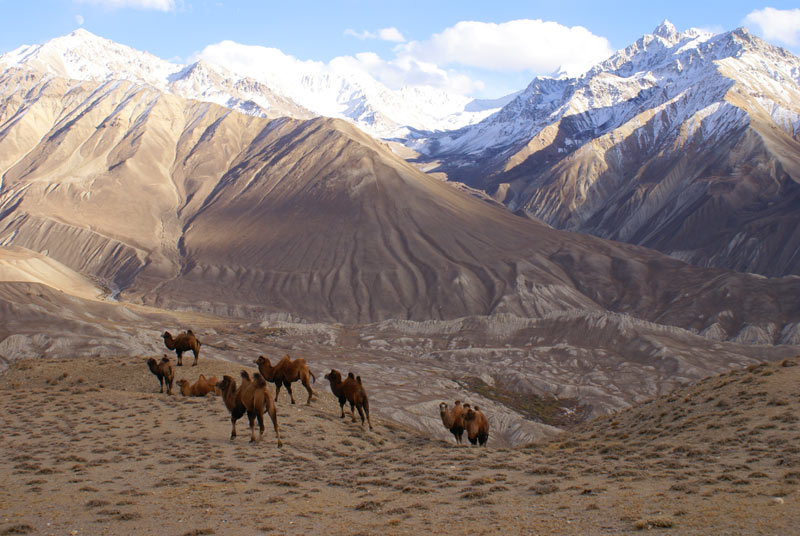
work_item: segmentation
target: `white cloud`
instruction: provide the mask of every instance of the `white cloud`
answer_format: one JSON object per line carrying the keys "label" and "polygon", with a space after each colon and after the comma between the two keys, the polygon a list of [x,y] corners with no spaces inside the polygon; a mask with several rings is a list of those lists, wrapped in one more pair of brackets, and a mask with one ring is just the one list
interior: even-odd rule
{"label": "white cloud", "polygon": [[401,43],[405,42],[405,38],[397,28],[391,27],[381,29],[376,33],[365,30],[366,31],[358,32],[352,29],[346,29],[344,32],[345,35],[351,36],[361,40],[372,39],[378,39],[386,41]]}
{"label": "white cloud", "polygon": [[762,36],[766,39],[780,42],[790,46],[795,46],[800,44],[800,9],[783,10],[767,7],[761,10],[754,10],[747,15],[744,20],[744,24],[757,26]]}
{"label": "white cloud", "polygon": [[176,0],[77,0],[81,3],[94,5],[111,9],[126,8],[131,8],[147,10],[154,10],[167,12],[171,11],[175,11],[177,7]]}
{"label": "white cloud", "polygon": [[425,41],[413,41],[401,47],[398,53],[438,64],[456,64],[496,71],[529,71],[535,74],[547,74],[567,65],[575,69],[586,69],[614,53],[607,39],[593,34],[581,26],[567,27],[555,22],[523,19],[498,24],[470,21],[460,22]]}
{"label": "white cloud", "polygon": [[396,43],[393,57],[383,57],[372,51],[335,58],[327,63],[299,60],[274,49],[238,45],[232,42],[224,42],[207,47],[199,56],[235,71],[264,79],[276,80],[311,69],[315,72],[327,71],[365,80],[369,77],[392,89],[420,86],[429,86],[462,95],[470,95],[482,92],[488,97],[497,97],[518,89],[508,85],[507,78],[515,79],[523,88],[533,76],[552,73],[560,69],[571,75],[577,75],[614,53],[606,38],[594,35],[583,27],[567,27],[557,23],[538,20],[517,20],[499,24],[476,22],[461,22],[425,40],[408,42],[397,28],[384,28],[375,32],[346,29],[343,34],[363,40],[380,39]]}
{"label": "white cloud", "polygon": [[82,26],[84,23],[84,18],[82,15],[78,14],[75,18],[76,22],[79,26]]}
{"label": "white cloud", "polygon": [[388,61],[371,52],[357,54],[353,56],[346,56],[334,58],[329,65],[332,70],[341,73],[362,73],[376,79],[391,89],[399,89],[406,86],[429,86],[447,90],[459,94],[469,94],[484,88],[484,83],[452,70],[446,70],[430,62],[423,62],[407,56]]}
{"label": "white cloud", "polygon": [[375,34],[368,31],[364,31],[359,33],[352,29],[345,29],[344,34],[348,36],[354,37],[361,40],[372,39],[376,38]]}
{"label": "white cloud", "polygon": [[406,41],[405,37],[402,34],[398,29],[393,27],[385,28],[379,30],[378,35],[380,39],[387,41],[401,43]]}

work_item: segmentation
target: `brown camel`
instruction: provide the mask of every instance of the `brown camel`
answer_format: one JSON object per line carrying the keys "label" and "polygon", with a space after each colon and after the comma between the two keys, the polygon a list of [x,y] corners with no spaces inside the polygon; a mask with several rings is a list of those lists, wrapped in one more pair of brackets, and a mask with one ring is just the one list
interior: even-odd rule
{"label": "brown camel", "polygon": [[171,396],[174,376],[174,369],[168,357],[164,355],[161,361],[157,362],[155,358],[149,358],[146,362],[150,370],[159,380],[161,388],[160,393],[164,393],[164,383],[167,383],[167,394]]}
{"label": "brown camel", "polygon": [[339,400],[341,411],[341,418],[344,418],[344,403],[349,401],[351,409],[352,421],[356,423],[354,408],[358,410],[361,420],[362,428],[364,423],[365,417],[369,425],[369,429],[372,430],[369,414],[369,404],[367,394],[363,387],[360,376],[356,377],[350,372],[346,380],[342,381],[339,371],[332,369],[329,373],[325,375],[325,379],[329,380],[332,392]]}
{"label": "brown camel", "polygon": [[215,375],[207,378],[201,373],[195,384],[190,384],[189,380],[183,379],[177,381],[177,383],[183,396],[196,396],[200,397],[205,396],[209,393],[213,392],[217,392],[216,384],[219,383]]}
{"label": "brown camel", "polygon": [[452,409],[449,409],[447,403],[443,402],[439,404],[441,418],[444,425],[455,437],[457,444],[461,444],[463,433],[465,429],[465,425],[464,416],[465,410],[460,401],[456,400]]}
{"label": "brown camel", "polygon": [[265,408],[269,414],[273,424],[279,447],[283,447],[278,427],[276,407],[266,388],[266,382],[260,374],[256,373],[253,381],[245,370],[241,370],[242,385],[237,389],[236,383],[231,376],[225,375],[217,385],[221,392],[224,403],[231,415],[232,428],[231,439],[236,438],[236,421],[247,412],[251,433],[251,442],[256,442],[254,424],[257,417],[260,429],[259,441],[263,435],[265,429],[264,422],[264,414]]}
{"label": "brown camel", "polygon": [[167,330],[161,335],[167,348],[176,352],[177,356],[177,365],[182,367],[182,352],[192,351],[194,355],[194,361],[193,366],[197,365],[201,344],[192,331],[192,329],[179,334],[174,338]]}
{"label": "brown camel", "polygon": [[472,409],[468,403],[463,406],[465,410],[464,417],[468,439],[472,445],[476,445],[485,446],[488,440],[489,428],[488,420],[476,405]]}
{"label": "brown camel", "polygon": [[291,400],[291,404],[296,404],[292,394],[291,383],[300,380],[305,387],[308,393],[307,405],[310,405],[314,394],[309,381],[309,375],[315,383],[316,379],[313,373],[308,367],[305,359],[301,358],[292,360],[287,353],[273,368],[268,358],[261,356],[255,361],[261,374],[266,381],[274,383],[276,387],[275,402],[277,402],[281,385],[285,386]]}

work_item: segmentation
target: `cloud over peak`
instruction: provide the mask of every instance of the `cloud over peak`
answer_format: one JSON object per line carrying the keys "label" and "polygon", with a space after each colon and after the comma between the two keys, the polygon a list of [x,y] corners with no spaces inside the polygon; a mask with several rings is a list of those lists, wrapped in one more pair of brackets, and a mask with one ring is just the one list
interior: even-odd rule
{"label": "cloud over peak", "polygon": [[755,10],[749,13],[744,19],[744,23],[753,27],[757,28],[757,33],[760,33],[766,40],[773,40],[791,46],[797,46],[800,42],[800,9],[783,10],[767,7],[760,10]]}
{"label": "cloud over peak", "polygon": [[614,53],[607,39],[593,34],[588,30],[580,26],[567,27],[555,22],[538,20],[521,19],[500,23],[490,23],[471,21],[462,21],[424,41],[416,41],[403,45],[401,54],[409,55],[418,59],[439,64],[456,64],[496,71],[529,71],[535,74],[550,73],[565,65],[584,70]]}

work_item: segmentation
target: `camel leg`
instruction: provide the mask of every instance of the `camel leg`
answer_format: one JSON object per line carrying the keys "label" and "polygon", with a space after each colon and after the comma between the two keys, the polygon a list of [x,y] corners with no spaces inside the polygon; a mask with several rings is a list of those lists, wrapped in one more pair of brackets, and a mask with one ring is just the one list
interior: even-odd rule
{"label": "camel leg", "polygon": [[302,382],[304,386],[308,392],[308,397],[306,405],[310,405],[313,397],[314,393],[312,389],[308,380],[308,376],[306,376],[302,378]]}
{"label": "camel leg", "polygon": [[259,441],[261,441],[265,429],[263,411],[259,411],[257,414],[257,417],[260,431],[259,436]]}
{"label": "camel leg", "polygon": [[177,366],[182,366],[182,351],[178,350],[176,350],[177,358]]}
{"label": "camel leg", "polygon": [[[351,410],[351,414],[352,422],[356,423],[355,412],[355,407],[354,403],[351,402],[350,405]],[[361,412],[361,408],[359,408],[359,412]]]}
{"label": "camel leg", "polygon": [[[365,418],[363,410],[361,406],[357,406],[357,409],[361,419],[361,426],[363,427],[365,420]],[[354,416],[354,420],[355,422],[355,418]]]}
{"label": "camel leg", "polygon": [[255,413],[251,412],[248,411],[248,416],[249,424],[251,432],[251,436],[250,443],[252,443],[256,441],[255,436],[255,417],[256,417]]}
{"label": "camel leg", "polygon": [[232,430],[230,438],[231,440],[235,439],[236,435],[236,418],[232,416],[231,418],[232,426]]}
{"label": "camel leg", "polygon": [[280,383],[282,382],[277,382],[275,383],[276,387],[276,392],[274,400],[277,404],[278,399],[278,395],[282,384]]}
{"label": "camel leg", "polygon": [[163,377],[159,377],[160,385],[160,393],[163,393],[164,387],[164,379]]}
{"label": "camel leg", "polygon": [[194,361],[192,366],[196,366],[198,362],[198,354],[200,353],[193,350],[194,356]]}
{"label": "camel leg", "polygon": [[282,447],[282,443],[279,431],[277,419],[277,413],[274,405],[268,408],[268,411],[274,427],[275,434],[277,438],[278,443],[278,447]]}
{"label": "camel leg", "polygon": [[167,393],[168,395],[172,395],[172,388],[173,384],[172,380],[167,380],[167,384],[168,388],[167,389]]}
{"label": "camel leg", "polygon": [[372,427],[370,418],[368,405],[364,407],[364,408],[366,415],[368,425],[370,430],[373,430],[373,427]]}
{"label": "camel leg", "polygon": [[346,402],[342,401],[340,402],[341,416],[342,420],[345,416],[344,409],[344,405],[345,403]]}
{"label": "camel leg", "polygon": [[283,386],[284,385],[290,397],[291,403],[291,404],[295,405],[295,400],[294,400],[292,391],[291,386],[291,382],[284,382]]}

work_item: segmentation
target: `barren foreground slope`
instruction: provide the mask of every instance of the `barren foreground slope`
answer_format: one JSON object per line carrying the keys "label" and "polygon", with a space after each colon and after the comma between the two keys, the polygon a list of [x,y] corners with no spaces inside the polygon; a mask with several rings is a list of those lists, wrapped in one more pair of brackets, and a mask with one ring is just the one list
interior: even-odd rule
{"label": "barren foreground slope", "polygon": [[[0,424],[3,430],[0,457],[0,534],[182,534],[293,533],[373,534],[378,533],[615,534],[635,532],[638,528],[663,527],[660,534],[792,534],[800,524],[800,428],[799,359],[754,366],[707,379],[645,404],[587,424],[552,441],[512,448],[468,448],[424,437],[385,420],[373,419],[373,433],[337,416],[338,410],[323,379],[315,384],[322,397],[310,406],[290,406],[282,393],[278,408],[284,447],[279,450],[269,428],[260,443],[247,444],[246,426],[239,425],[239,437],[231,442],[227,413],[218,397],[192,399],[158,393],[157,380],[147,370],[141,357],[32,360],[14,362],[0,378]],[[205,359],[200,366],[177,368],[177,378],[237,372],[237,364]]]}

